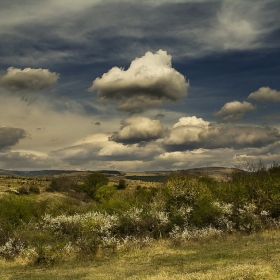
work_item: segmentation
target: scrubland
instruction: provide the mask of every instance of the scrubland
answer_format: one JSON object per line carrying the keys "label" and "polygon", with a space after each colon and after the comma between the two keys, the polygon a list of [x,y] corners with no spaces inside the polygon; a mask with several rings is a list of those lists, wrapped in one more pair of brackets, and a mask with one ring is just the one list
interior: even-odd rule
{"label": "scrubland", "polygon": [[80,182],[74,181],[67,177],[54,178],[45,184],[30,183],[10,192],[2,194],[0,198],[0,279],[7,279],[280,279],[280,168],[276,163],[268,168],[262,166],[252,172],[233,172],[227,181],[219,181],[207,176],[198,175],[187,172],[174,172],[165,183],[154,187],[150,184],[149,188],[139,185],[130,189],[123,178],[115,185],[103,174],[95,173],[88,175]]}

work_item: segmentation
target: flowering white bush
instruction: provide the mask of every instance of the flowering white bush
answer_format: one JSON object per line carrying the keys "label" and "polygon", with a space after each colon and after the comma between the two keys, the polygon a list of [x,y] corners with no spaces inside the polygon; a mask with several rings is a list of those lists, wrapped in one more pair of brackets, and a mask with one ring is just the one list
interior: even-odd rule
{"label": "flowering white bush", "polygon": [[245,231],[249,233],[253,232],[260,228],[261,228],[261,223],[260,216],[256,214],[257,208],[257,206],[255,204],[251,203],[247,203],[237,209],[238,217],[237,226],[240,231]]}
{"label": "flowering white bush", "polygon": [[4,245],[0,246],[0,256],[4,257],[8,259],[13,258],[18,254],[23,252],[26,246],[25,245],[20,239],[10,238]]}
{"label": "flowering white bush", "polygon": [[127,237],[123,238],[119,244],[118,248],[125,250],[138,249],[145,247],[152,247],[154,244],[154,239],[149,237],[139,238],[134,237],[136,236],[125,236]]}
{"label": "flowering white bush", "polygon": [[64,214],[56,217],[52,217],[51,215],[47,215],[43,216],[42,221],[42,227],[45,229],[49,229],[60,232],[64,232],[66,229],[70,230],[74,228],[79,228],[80,230],[84,230],[88,231],[97,232],[102,235],[108,233],[108,231],[117,226],[119,222],[118,216],[114,215],[110,215],[106,213],[105,214],[98,212],[90,212],[83,214],[77,214],[70,216]]}
{"label": "flowering white bush", "polygon": [[216,222],[217,226],[221,229],[225,231],[230,233],[235,231],[235,222],[232,221],[233,209],[233,204],[231,203],[226,203],[217,201],[212,203],[214,207],[216,207],[219,211],[220,215],[217,217]]}
{"label": "flowering white bush", "polygon": [[143,208],[140,208],[134,207],[126,211],[123,215],[123,217],[129,218],[132,222],[138,222],[142,220],[142,217],[141,216],[143,212]]}
{"label": "flowering white bush", "polygon": [[212,203],[215,207],[216,207],[225,215],[232,215],[233,211],[233,204],[231,203],[227,203],[216,201]]}
{"label": "flowering white bush", "polygon": [[192,204],[195,200],[199,192],[199,188],[200,184],[196,179],[189,178],[187,179],[183,176],[177,176],[172,178],[167,182],[166,187],[169,193],[169,195],[173,200],[178,201],[183,201],[184,204]]}
{"label": "flowering white bush", "polygon": [[120,241],[117,237],[110,234],[106,235],[108,236],[103,236],[101,239],[102,247],[105,248],[113,248],[113,250],[114,250],[119,247],[120,243]]}
{"label": "flowering white bush", "polygon": [[170,237],[173,243],[178,244],[181,242],[185,242],[186,241],[203,239],[217,237],[222,235],[223,231],[210,226],[211,227],[206,227],[201,229],[193,228],[185,228],[182,230],[177,226],[176,225],[170,233]]}
{"label": "flowering white bush", "polygon": [[164,226],[168,224],[169,222],[169,213],[165,212],[166,211],[161,211],[151,210],[150,213],[150,215],[158,221],[158,225],[160,226]]}

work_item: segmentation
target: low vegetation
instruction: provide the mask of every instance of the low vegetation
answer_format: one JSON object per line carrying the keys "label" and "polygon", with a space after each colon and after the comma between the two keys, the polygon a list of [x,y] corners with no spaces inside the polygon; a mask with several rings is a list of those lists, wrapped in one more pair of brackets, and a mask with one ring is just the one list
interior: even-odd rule
{"label": "low vegetation", "polygon": [[[77,271],[82,264],[94,261],[101,267],[112,265],[120,266],[121,259],[133,263],[132,257],[140,258],[139,263],[143,262],[146,254],[150,256],[150,262],[143,265],[147,267],[147,274],[138,273],[136,263],[132,267],[137,270],[128,272],[120,271],[123,279],[169,279],[172,272],[172,279],[275,279],[280,271],[279,262],[280,254],[274,247],[279,244],[280,208],[280,166],[274,164],[267,169],[262,165],[250,172],[244,171],[234,172],[229,181],[218,181],[210,177],[196,176],[187,172],[176,172],[160,187],[139,187],[132,189],[128,188],[125,179],[120,179],[118,184],[112,184],[104,174],[94,172],[86,177],[82,182],[72,181],[68,178],[53,178],[47,187],[34,186],[18,189],[18,193],[7,193],[0,198],[0,259],[7,274],[10,267],[17,266],[19,260],[30,267],[52,267],[52,272],[59,267],[63,270],[70,262],[77,265]],[[223,264],[227,274],[216,275]],[[160,273],[152,269],[150,265],[162,268]],[[259,256],[255,263],[250,264],[255,254]],[[172,266],[180,268],[182,272],[174,271]],[[73,278],[78,279],[87,279],[82,276]],[[139,278],[131,276],[140,274]],[[185,260],[191,263],[188,267]],[[92,271],[100,271],[92,267]],[[115,277],[113,272],[110,279]]]}

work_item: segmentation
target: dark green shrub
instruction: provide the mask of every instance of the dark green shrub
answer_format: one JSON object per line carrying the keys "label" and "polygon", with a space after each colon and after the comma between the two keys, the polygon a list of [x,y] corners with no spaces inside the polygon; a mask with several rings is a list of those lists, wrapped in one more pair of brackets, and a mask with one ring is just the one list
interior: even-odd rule
{"label": "dark green shrub", "polygon": [[7,240],[8,237],[11,236],[14,230],[23,223],[27,223],[34,219],[36,220],[43,215],[46,208],[44,206],[44,202],[36,202],[35,198],[28,196],[21,196],[13,194],[3,196],[0,200],[0,241],[1,243]]}
{"label": "dark green shrub", "polygon": [[119,182],[118,187],[117,187],[119,190],[126,189],[126,180],[124,179],[120,179]]}
{"label": "dark green shrub", "polygon": [[95,172],[86,177],[83,185],[82,190],[86,193],[92,198],[96,198],[95,197],[96,192],[99,187],[104,186],[108,184],[109,180],[104,174]]}
{"label": "dark green shrub", "polygon": [[203,193],[205,194],[200,194],[200,195],[194,204],[193,207],[192,211],[189,218],[189,224],[195,227],[200,228],[207,227],[211,225],[215,225],[221,213],[220,212],[218,208],[214,206],[213,201],[211,194]]}
{"label": "dark green shrub", "polygon": [[149,188],[145,187],[139,187],[141,188],[136,188],[134,195],[135,195],[135,204],[139,206],[146,205],[146,206],[151,203],[156,194],[158,190],[157,188],[153,187]]}
{"label": "dark green shrub", "polygon": [[62,177],[58,178],[54,178],[52,179],[49,187],[45,189],[47,190],[45,191],[52,192],[66,192],[73,189],[77,189],[77,185],[74,181],[67,177]]}
{"label": "dark green shrub", "polygon": [[36,186],[32,185],[34,186],[30,186],[29,188],[29,192],[36,194],[40,194],[40,188]]}
{"label": "dark green shrub", "polygon": [[29,190],[28,187],[24,186],[23,186],[18,189],[18,193],[22,195],[28,195],[29,194]]}

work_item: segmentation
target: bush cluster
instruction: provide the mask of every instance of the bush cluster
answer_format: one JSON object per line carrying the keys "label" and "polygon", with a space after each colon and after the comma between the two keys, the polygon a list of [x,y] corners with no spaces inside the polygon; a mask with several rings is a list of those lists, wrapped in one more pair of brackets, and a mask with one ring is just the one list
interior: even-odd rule
{"label": "bush cluster", "polygon": [[[229,182],[219,182],[207,177],[196,177],[183,173],[177,173],[170,177],[162,188],[147,188],[139,187],[132,191],[108,185],[108,178],[102,174],[94,173],[86,178],[83,185],[75,189],[84,192],[92,199],[85,203],[69,197],[65,200],[55,204],[49,201],[37,201],[34,196],[21,196],[9,194],[0,199],[0,256],[7,258],[13,258],[19,255],[23,256],[37,263],[51,264],[59,259],[94,255],[100,250],[117,250],[148,246],[152,246],[154,239],[167,238],[174,244],[194,240],[217,238],[222,235],[237,232],[243,232],[247,234],[269,227],[280,227],[280,167],[274,164],[271,168],[258,170],[254,172],[234,172]],[[58,191],[70,190],[68,183],[59,179],[51,182],[51,189]],[[70,185],[72,190],[76,186]]]}

